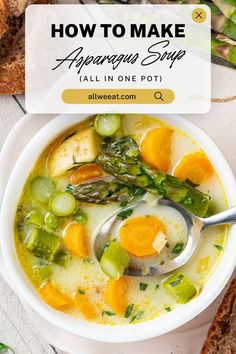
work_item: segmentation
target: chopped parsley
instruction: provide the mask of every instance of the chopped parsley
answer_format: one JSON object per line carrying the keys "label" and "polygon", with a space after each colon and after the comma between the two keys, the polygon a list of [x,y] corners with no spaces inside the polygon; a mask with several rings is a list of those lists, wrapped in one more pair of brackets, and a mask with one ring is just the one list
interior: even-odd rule
{"label": "chopped parsley", "polygon": [[85,294],[85,290],[79,289],[78,292],[83,295]]}
{"label": "chopped parsley", "polygon": [[73,192],[73,186],[70,184],[68,184],[65,189],[66,192],[71,193]]}
{"label": "chopped parsley", "polygon": [[179,242],[177,242],[172,251],[172,253],[177,254],[177,255],[181,253],[183,249],[184,245],[185,244],[181,241]]}
{"label": "chopped parsley", "polygon": [[159,288],[160,286],[161,285],[157,284],[156,283],[155,290]]}
{"label": "chopped parsley", "polygon": [[139,311],[135,314],[137,315],[135,315],[131,318],[130,323],[131,323],[140,319],[141,319],[144,313],[144,311]]}
{"label": "chopped parsley", "polygon": [[149,284],[143,283],[141,282],[139,285],[139,287],[141,291],[145,291],[147,289],[148,285]]}
{"label": "chopped parsley", "polygon": [[225,248],[223,246],[218,244],[214,244],[214,247],[221,251]]}
{"label": "chopped parsley", "polygon": [[172,311],[171,307],[167,306],[169,307],[165,307],[165,309],[167,312],[171,312]]}
{"label": "chopped parsley", "polygon": [[163,265],[165,262],[163,259],[160,263],[160,265]]}
{"label": "chopped parsley", "polygon": [[177,279],[171,282],[170,283],[171,287],[175,287],[176,286],[180,283],[184,276],[183,274],[180,274]]}
{"label": "chopped parsley", "polygon": [[102,316],[106,315],[109,316],[114,316],[115,314],[116,313],[107,310],[103,310],[102,312]]}
{"label": "chopped parsley", "polygon": [[123,211],[122,211],[119,213],[117,215],[120,220],[124,220],[128,218],[133,212],[133,209],[128,209]]}
{"label": "chopped parsley", "polygon": [[125,318],[129,318],[133,310],[134,304],[129,304],[126,309],[124,316]]}

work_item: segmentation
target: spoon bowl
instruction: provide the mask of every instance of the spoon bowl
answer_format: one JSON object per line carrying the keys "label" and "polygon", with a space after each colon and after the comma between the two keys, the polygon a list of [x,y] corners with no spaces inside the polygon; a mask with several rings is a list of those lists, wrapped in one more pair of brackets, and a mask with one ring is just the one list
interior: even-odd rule
{"label": "spoon bowl", "polygon": [[[125,274],[129,276],[147,276],[162,275],[173,271],[184,265],[193,255],[206,228],[215,225],[232,223],[236,222],[236,207],[233,207],[224,211],[207,218],[201,218],[196,216],[178,204],[170,200],[162,198],[156,200],[158,204],[171,207],[177,210],[182,216],[186,224],[187,232],[187,242],[182,252],[178,256],[163,264],[157,264],[156,260],[153,257],[153,261],[147,265],[137,264],[128,266],[125,270]],[[134,209],[146,202],[145,198],[138,201],[134,204],[128,206],[117,211],[108,217],[102,225],[98,229],[95,237],[94,248],[95,255],[98,261],[100,261],[105,248],[110,241],[109,236],[113,227],[118,219],[118,215],[121,210],[125,211],[129,209]],[[152,260],[151,256],[149,260]]]}

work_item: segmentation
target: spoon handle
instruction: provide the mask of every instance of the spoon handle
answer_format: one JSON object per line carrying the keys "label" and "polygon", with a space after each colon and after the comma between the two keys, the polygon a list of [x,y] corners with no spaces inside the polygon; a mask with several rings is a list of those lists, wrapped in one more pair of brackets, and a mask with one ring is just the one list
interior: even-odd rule
{"label": "spoon handle", "polygon": [[201,219],[204,225],[204,229],[205,228],[209,226],[213,226],[216,225],[232,223],[236,223],[236,206],[233,207],[228,209],[217,214],[207,218]]}

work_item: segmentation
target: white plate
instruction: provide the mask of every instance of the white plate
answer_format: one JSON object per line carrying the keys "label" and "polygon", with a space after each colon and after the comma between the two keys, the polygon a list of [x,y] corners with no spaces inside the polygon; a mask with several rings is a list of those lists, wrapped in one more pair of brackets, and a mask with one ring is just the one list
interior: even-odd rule
{"label": "white plate", "polygon": [[[114,354],[126,354],[134,352],[137,354],[155,353],[156,354],[195,354],[199,352],[207,332],[210,323],[222,298],[222,293],[219,298],[201,314],[184,326],[169,334],[149,340],[137,343],[129,344],[105,344],[81,338],[62,331],[48,323],[31,309],[28,305],[24,304],[25,308],[38,331],[48,342],[61,349],[74,354],[102,354],[106,352]],[[4,192],[5,186],[11,171],[20,153],[24,147],[37,131],[55,116],[50,115],[38,116],[26,115],[13,129],[7,139],[3,147],[0,158],[1,183],[0,186],[0,201]],[[11,287],[12,285],[0,257],[0,268],[4,277]],[[214,125],[208,130],[214,134]],[[223,142],[217,141],[219,147]],[[197,123],[197,118],[192,119]],[[231,148],[229,151],[235,150]],[[229,156],[225,156],[230,160]]]}

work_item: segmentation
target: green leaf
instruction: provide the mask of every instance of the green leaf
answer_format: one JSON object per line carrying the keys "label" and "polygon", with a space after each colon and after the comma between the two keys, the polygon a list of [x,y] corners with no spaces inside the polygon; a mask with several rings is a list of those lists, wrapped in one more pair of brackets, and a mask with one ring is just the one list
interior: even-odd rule
{"label": "green leaf", "polygon": [[85,294],[85,290],[79,289],[78,292],[83,295]]}
{"label": "green leaf", "polygon": [[119,213],[117,215],[120,220],[124,220],[128,218],[133,212],[133,209],[128,209],[123,211],[122,211]]}
{"label": "green leaf", "polygon": [[221,251],[225,248],[223,246],[218,244],[214,244],[215,249],[216,248],[220,251]]}
{"label": "green leaf", "polygon": [[133,310],[134,304],[129,304],[126,309],[124,316],[125,318],[129,318]]}
{"label": "green leaf", "polygon": [[109,316],[114,316],[115,314],[116,313],[107,310],[103,310],[102,312],[102,316],[106,315]]}
{"label": "green leaf", "polygon": [[169,307],[165,307],[165,309],[167,312],[171,312],[172,311],[171,307],[167,306]]}
{"label": "green leaf", "polygon": [[172,253],[177,254],[177,255],[181,253],[183,249],[184,245],[185,244],[181,241],[179,242],[177,242],[172,251]]}
{"label": "green leaf", "polygon": [[15,351],[9,346],[3,343],[0,343],[0,351],[1,353],[9,351],[14,354],[15,354]]}
{"label": "green leaf", "polygon": [[68,184],[65,189],[65,192],[72,193],[73,191],[73,186],[70,184]]}
{"label": "green leaf", "polygon": [[144,311],[138,311],[136,315],[135,315],[131,318],[130,323],[131,323],[140,319],[141,319],[144,313]]}
{"label": "green leaf", "polygon": [[143,283],[141,282],[139,285],[139,287],[141,291],[145,291],[147,289],[148,285],[149,284]]}

